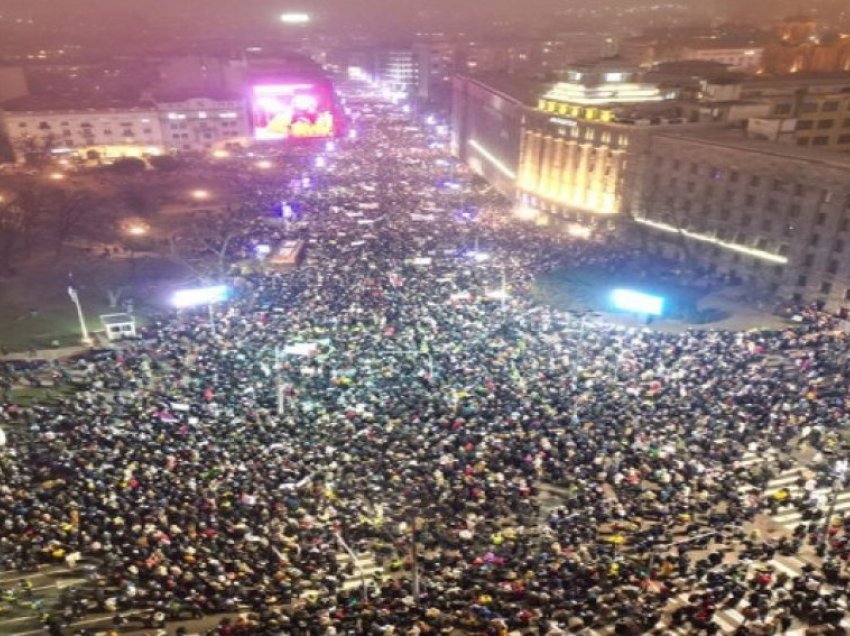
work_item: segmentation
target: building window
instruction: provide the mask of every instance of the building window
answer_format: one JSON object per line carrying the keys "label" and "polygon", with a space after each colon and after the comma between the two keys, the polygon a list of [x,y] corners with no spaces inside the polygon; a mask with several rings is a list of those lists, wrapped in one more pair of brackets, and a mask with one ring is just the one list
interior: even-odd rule
{"label": "building window", "polygon": [[791,104],[776,104],[774,112],[777,115],[781,115],[790,114],[792,108]]}
{"label": "building window", "polygon": [[800,138],[798,139],[797,140],[797,145],[800,146],[808,146],[810,142],[810,138]]}
{"label": "building window", "polygon": [[820,289],[820,293],[823,294],[829,294],[831,291],[832,284],[829,282],[823,282],[821,285]]}
{"label": "building window", "polygon": [[809,245],[813,247],[818,245],[820,239],[820,235],[818,234],[812,234],[809,241]]}
{"label": "building window", "polygon": [[838,138],[837,143],[840,144],[850,144],[850,134],[846,134],[844,135],[840,135]]}
{"label": "building window", "polygon": [[815,103],[804,103],[801,108],[801,112],[806,113],[812,113],[817,112],[817,104]]}
{"label": "building window", "polygon": [[803,130],[811,130],[813,127],[813,120],[798,120],[796,130],[800,131]]}
{"label": "building window", "polygon": [[824,146],[828,144],[828,137],[824,136],[813,137],[812,144],[814,146]]}
{"label": "building window", "polygon": [[821,212],[816,215],[815,220],[815,225],[821,226],[824,225],[826,218],[826,213]]}
{"label": "building window", "polygon": [[833,251],[837,253],[842,253],[844,250],[845,246],[845,242],[842,240],[837,240],[834,245]]}
{"label": "building window", "polygon": [[800,287],[805,287],[807,283],[807,277],[804,275],[799,275],[797,279],[797,286]]}
{"label": "building window", "polygon": [[845,298],[843,299],[850,301],[850,288],[848,288],[845,293]]}
{"label": "building window", "polygon": [[843,120],[843,122],[842,127],[846,128],[850,128],[850,118],[847,118]]}
{"label": "building window", "polygon": [[768,219],[764,219],[761,225],[761,230],[765,232],[770,232],[772,229],[772,222]]}
{"label": "building window", "polygon": [[827,272],[830,274],[836,274],[838,271],[839,265],[838,261],[832,260],[828,264],[827,268]]}
{"label": "building window", "polygon": [[850,228],[850,219],[846,218],[843,218],[840,223],[839,227],[839,231],[845,232],[846,231]]}
{"label": "building window", "polygon": [[737,171],[732,171],[730,174],[730,181],[733,182],[738,182],[739,178],[739,172]]}
{"label": "building window", "polygon": [[752,220],[752,216],[749,214],[744,214],[741,218],[741,226],[744,227],[749,227],[751,224]]}
{"label": "building window", "polygon": [[761,179],[759,176],[755,175],[751,177],[750,182],[750,186],[753,187],[758,187],[761,183]]}
{"label": "building window", "polygon": [[835,120],[831,119],[825,119],[818,121],[817,128],[820,129],[828,129],[833,127]]}
{"label": "building window", "polygon": [[795,205],[790,206],[788,214],[790,218],[795,218],[799,216],[801,211],[801,206],[797,204],[793,204]]}
{"label": "building window", "polygon": [[823,103],[822,108],[821,107],[822,112],[833,112],[838,111],[839,107],[839,102],[835,101],[828,101]]}
{"label": "building window", "polygon": [[754,206],[755,200],[755,199],[754,195],[747,195],[745,199],[745,204],[750,207]]}
{"label": "building window", "polygon": [[807,254],[803,262],[803,266],[804,268],[808,268],[812,266],[814,262],[814,255],[812,254]]}

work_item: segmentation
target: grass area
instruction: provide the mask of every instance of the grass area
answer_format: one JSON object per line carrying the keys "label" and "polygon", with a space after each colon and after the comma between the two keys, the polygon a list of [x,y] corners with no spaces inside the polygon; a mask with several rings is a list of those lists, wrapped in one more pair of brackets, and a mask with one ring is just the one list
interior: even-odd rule
{"label": "grass area", "polygon": [[123,297],[134,298],[134,312],[140,324],[144,323],[145,317],[162,309],[155,286],[181,278],[182,273],[179,268],[165,261],[153,259],[140,259],[133,265],[126,259],[100,259],[76,250],[69,250],[59,261],[49,258],[25,264],[17,276],[0,280],[0,345],[11,351],[24,351],[32,347],[38,349],[71,346],[80,343],[81,336],[78,316],[67,290],[71,279],[78,292],[88,328],[91,332],[102,330],[99,315],[121,311],[123,307],[110,308],[108,291],[123,288]]}

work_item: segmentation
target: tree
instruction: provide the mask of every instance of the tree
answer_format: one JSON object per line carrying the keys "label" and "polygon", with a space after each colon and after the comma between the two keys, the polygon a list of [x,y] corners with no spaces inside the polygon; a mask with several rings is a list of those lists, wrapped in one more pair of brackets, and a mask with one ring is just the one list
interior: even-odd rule
{"label": "tree", "polygon": [[174,172],[183,166],[182,162],[170,155],[163,155],[150,157],[148,161],[152,167],[159,171],[166,172]]}
{"label": "tree", "polygon": [[256,217],[248,207],[222,214],[206,212],[194,216],[191,226],[173,233],[170,238],[170,252],[173,259],[190,269],[199,280],[216,280],[226,275],[233,257],[239,245],[239,241],[248,231],[250,221]]}
{"label": "tree", "polygon": [[147,165],[144,160],[132,157],[123,157],[118,159],[112,164],[111,169],[116,172],[126,175],[132,175],[146,171]]}
{"label": "tree", "polygon": [[6,195],[0,203],[0,274],[8,275],[14,272],[12,265],[22,245],[26,232],[26,217],[23,210],[15,199],[10,196]]}
{"label": "tree", "polygon": [[160,208],[158,197],[152,189],[144,184],[136,182],[129,182],[119,191],[119,199],[121,204],[131,213],[136,216],[147,218],[152,217]]}

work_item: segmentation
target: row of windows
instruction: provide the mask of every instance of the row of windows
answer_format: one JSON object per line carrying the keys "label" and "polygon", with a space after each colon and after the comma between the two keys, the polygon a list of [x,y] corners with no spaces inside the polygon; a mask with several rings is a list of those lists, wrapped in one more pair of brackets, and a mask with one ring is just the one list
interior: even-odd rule
{"label": "row of windows", "polygon": [[[831,294],[833,285],[830,281],[823,281],[820,286],[819,293],[823,295],[827,295]],[[796,282],[798,287],[806,287],[808,284],[808,277],[805,275],[800,275]],[[850,288],[845,290],[844,299],[845,301],[850,300]]]}
{"label": "row of windows", "polygon": [[841,121],[840,127],[845,128],[850,127],[850,118],[846,118],[842,120],[833,119],[811,120],[798,120],[796,128],[797,131],[806,130],[811,130],[815,128],[820,130],[829,129],[835,127],[837,121]]}
{"label": "row of windows", "polygon": [[[797,145],[802,146],[825,146],[829,145],[829,136],[816,136],[809,138],[801,138],[797,139]],[[850,145],[850,134],[845,134],[837,137],[836,143],[840,145]]]}
{"label": "row of windows", "polygon": [[[805,113],[821,112],[838,112],[842,106],[842,101],[831,100],[829,101],[825,101],[820,104],[820,110],[818,107],[818,103],[804,103],[801,108],[801,112]],[[850,101],[844,103],[844,110],[850,111]]]}

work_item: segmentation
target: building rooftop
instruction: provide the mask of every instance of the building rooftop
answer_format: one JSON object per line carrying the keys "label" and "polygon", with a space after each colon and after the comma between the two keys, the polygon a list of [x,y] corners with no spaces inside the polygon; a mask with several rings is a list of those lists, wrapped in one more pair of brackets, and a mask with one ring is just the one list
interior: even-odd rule
{"label": "building rooftop", "polygon": [[789,159],[846,170],[850,170],[850,154],[809,148],[793,145],[747,138],[744,130],[740,129],[709,127],[687,127],[676,130],[666,130],[657,136],[752,152],[784,159]]}
{"label": "building rooftop", "polygon": [[462,76],[466,80],[480,84],[488,89],[502,94],[528,106],[537,107],[538,99],[548,91],[556,83],[552,81],[545,81],[538,79],[517,77],[501,73],[481,73],[483,74]]}
{"label": "building rooftop", "polygon": [[52,95],[31,95],[4,101],[0,107],[6,112],[48,112],[130,110],[153,110],[156,106],[150,101],[144,101],[140,99],[125,99],[112,97],[93,95],[82,98]]}

